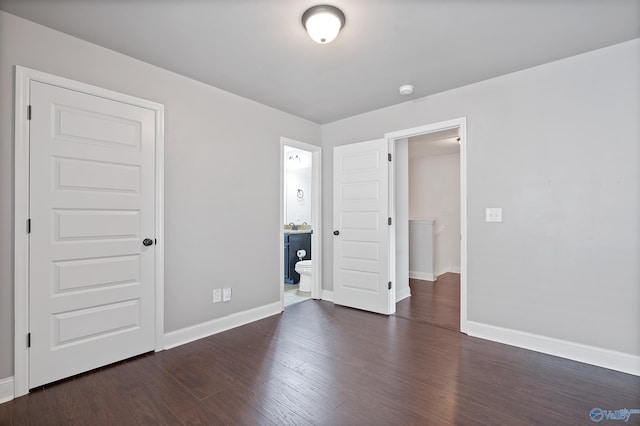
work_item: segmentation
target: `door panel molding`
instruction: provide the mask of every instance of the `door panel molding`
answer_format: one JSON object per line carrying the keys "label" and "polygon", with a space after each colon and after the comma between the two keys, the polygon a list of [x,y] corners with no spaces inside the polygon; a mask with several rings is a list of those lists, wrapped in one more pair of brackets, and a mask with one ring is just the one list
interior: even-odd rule
{"label": "door panel molding", "polygon": [[15,66],[15,111],[14,144],[15,148],[14,207],[14,319],[15,323],[14,354],[14,398],[29,393],[29,354],[27,346],[27,334],[29,330],[29,239],[27,220],[29,219],[30,135],[28,111],[31,81],[40,82],[151,110],[155,116],[155,210],[155,237],[157,241],[154,260],[155,296],[155,351],[163,349],[164,327],[164,136],[164,106],[157,103],[20,66]]}
{"label": "door panel molding", "polygon": [[387,315],[395,313],[395,290],[392,291],[390,256],[390,244],[389,175],[388,144],[386,138],[337,146],[333,148],[334,162],[333,186],[334,190],[333,215],[334,236],[333,240],[334,254],[334,303],[355,308]]}

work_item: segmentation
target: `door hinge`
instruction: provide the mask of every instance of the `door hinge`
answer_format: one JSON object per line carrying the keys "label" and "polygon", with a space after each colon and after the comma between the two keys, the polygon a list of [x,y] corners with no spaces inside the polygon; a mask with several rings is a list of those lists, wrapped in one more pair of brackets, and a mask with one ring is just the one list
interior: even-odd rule
{"label": "door hinge", "polygon": [[392,219],[390,216],[388,219],[388,225],[392,225]]}
{"label": "door hinge", "polygon": [[27,219],[27,233],[31,233],[31,219],[29,219],[31,218]]}
{"label": "door hinge", "polygon": [[388,289],[391,290],[392,288],[392,283],[390,280],[388,283]]}
{"label": "door hinge", "polygon": [[28,105],[27,110],[27,120],[31,120],[31,116],[32,110],[31,105]]}
{"label": "door hinge", "polygon": [[28,333],[27,336],[27,348],[30,348],[31,346],[31,333]]}
{"label": "door hinge", "polygon": [[388,153],[388,161],[391,162],[392,160],[392,154],[390,153]]}

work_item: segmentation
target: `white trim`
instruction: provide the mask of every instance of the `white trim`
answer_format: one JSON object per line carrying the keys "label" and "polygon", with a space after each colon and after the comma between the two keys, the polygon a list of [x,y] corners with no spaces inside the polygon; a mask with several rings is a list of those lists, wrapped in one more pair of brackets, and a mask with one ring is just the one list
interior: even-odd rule
{"label": "white trim", "polygon": [[[396,203],[396,191],[395,187],[396,183],[395,161],[387,162],[388,168],[388,217],[392,219],[393,226],[388,226],[388,281],[393,283],[397,286],[399,281],[397,273],[397,241],[396,228],[397,224]],[[389,292],[387,312],[390,316],[396,312],[397,296],[396,287]],[[396,159],[395,144],[395,140],[387,139],[387,150],[392,159]]]}
{"label": "white trim", "polygon": [[281,137],[280,142],[280,230],[279,237],[280,257],[279,276],[280,298],[282,305],[282,310],[284,310],[284,243],[283,239],[284,231],[284,149],[285,145],[291,147],[311,152],[312,154],[312,187],[311,191],[312,215],[312,226],[313,232],[311,240],[312,261],[312,284],[311,297],[314,299],[322,299],[322,289],[322,189],[321,185],[322,179],[322,147],[283,137]]}
{"label": "white trim", "polygon": [[409,274],[409,278],[421,280],[431,281],[435,281],[436,279],[436,275],[432,273],[428,273],[416,271],[411,271],[410,269]]}
{"label": "white trim", "polygon": [[330,302],[334,302],[334,292],[330,290],[328,290],[322,289],[321,295],[321,299]]}
{"label": "white trim", "polygon": [[414,137],[429,133],[437,132],[450,129],[460,128],[466,121],[466,117],[460,118],[434,123],[393,132],[386,133],[385,137],[390,140]]}
{"label": "white trim", "polygon": [[276,282],[279,287],[281,305],[280,310],[284,312],[284,219],[284,196],[285,173],[284,164],[284,143],[281,137],[280,148],[279,171],[280,169],[279,178],[279,206],[280,214],[279,212],[280,223],[279,227],[280,231],[279,234],[279,278]]}
{"label": "white trim", "polygon": [[634,375],[640,376],[640,356],[629,354],[582,344],[516,330],[499,327],[468,320],[467,325],[467,335],[485,339],[543,353],[618,371]]}
{"label": "white trim", "polygon": [[14,377],[8,377],[0,380],[0,404],[10,401],[14,399]]}
{"label": "white trim", "polygon": [[[461,234],[460,249],[461,264],[460,269],[461,278],[460,287],[460,332],[467,333],[467,219],[467,144],[466,117],[459,118],[393,132],[385,134],[391,148],[393,147],[395,140],[412,137],[434,132],[457,128],[459,129],[460,139],[460,229]],[[395,257],[394,249],[391,254],[394,258]],[[395,264],[395,260],[391,260],[391,264]],[[396,206],[391,206],[394,210]],[[391,167],[394,167],[392,162]]]}
{"label": "white trim", "polygon": [[164,334],[165,349],[169,349],[228,330],[281,313],[281,308],[282,304],[279,300],[278,302],[273,303],[233,314],[181,329]]}
{"label": "white trim", "polygon": [[411,296],[410,288],[408,286],[407,288],[400,290],[396,295],[396,303],[401,301]]}
{"label": "white trim", "polygon": [[467,145],[466,118],[460,118],[460,126],[459,130],[460,138],[460,213],[460,231],[461,233],[460,252],[460,330],[463,334],[467,332],[467,322],[468,317],[467,294],[468,262],[467,258],[468,230],[468,220],[467,191],[468,187],[467,178]]}
{"label": "white trim", "polygon": [[165,266],[164,257],[165,244],[164,231],[164,164],[164,105],[154,103],[156,115],[155,184],[155,235],[156,239],[155,250],[155,350],[156,352],[164,349],[164,322],[165,316],[164,309],[165,305],[164,290],[164,270]]}
{"label": "white trim", "polygon": [[443,271],[437,273],[437,277],[447,273],[455,273],[460,274],[461,268],[458,266],[450,266],[448,267],[443,269]]}
{"label": "white trim", "polygon": [[447,273],[455,273],[460,274],[460,267],[449,267],[436,274],[432,273],[428,273],[416,271],[409,271],[409,278],[430,281],[436,281],[438,277],[439,277]]}
{"label": "white trim", "polygon": [[29,375],[28,352],[26,345],[26,338],[29,328],[29,285],[29,239],[26,229],[26,221],[29,215],[29,127],[26,115],[29,97],[30,78],[27,71],[21,67],[15,67],[15,123],[14,127],[15,137],[15,159],[14,168],[15,172],[14,207],[14,368],[14,396],[21,396],[28,393],[28,381]]}
{"label": "white trim", "polygon": [[164,105],[102,88],[20,66],[15,66],[15,131],[14,244],[14,318],[15,325],[14,344],[14,396],[18,397],[28,393],[29,373],[29,360],[26,339],[29,327],[29,239],[26,230],[26,221],[29,216],[29,125],[26,115],[30,97],[30,81],[37,81],[125,103],[154,111],[156,115],[156,142],[155,198],[156,239],[159,241],[155,251],[155,351],[163,349],[164,315],[164,196]]}

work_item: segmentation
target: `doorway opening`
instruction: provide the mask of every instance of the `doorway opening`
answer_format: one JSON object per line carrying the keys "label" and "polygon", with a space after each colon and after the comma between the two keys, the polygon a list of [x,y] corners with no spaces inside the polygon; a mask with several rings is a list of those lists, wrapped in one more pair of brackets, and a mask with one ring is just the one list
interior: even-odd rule
{"label": "doorway opening", "polygon": [[440,322],[441,326],[466,332],[467,304],[466,248],[467,244],[466,183],[466,118],[453,120],[391,133],[386,135],[393,158],[390,171],[390,201],[395,222],[391,232],[391,277],[395,277],[397,283],[396,292],[397,316],[409,307],[409,301],[401,301],[411,296],[414,287],[432,300],[429,307],[422,305],[424,320],[428,322]]}
{"label": "doorway opening", "polygon": [[283,309],[287,306],[311,299],[319,299],[321,292],[321,242],[319,236],[321,235],[320,174],[321,148],[316,146],[285,138],[281,138],[281,212],[280,219],[281,263],[280,284]]}
{"label": "doorway opening", "polygon": [[426,134],[408,138],[408,183],[409,283],[412,299],[397,303],[396,316],[410,318],[444,328],[459,331],[460,275],[460,157],[459,130],[455,128]]}

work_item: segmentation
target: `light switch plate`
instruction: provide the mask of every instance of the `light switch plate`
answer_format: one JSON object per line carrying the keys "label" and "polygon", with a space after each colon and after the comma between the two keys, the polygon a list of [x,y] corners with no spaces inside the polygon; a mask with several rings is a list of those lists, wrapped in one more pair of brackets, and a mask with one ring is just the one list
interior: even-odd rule
{"label": "light switch plate", "polygon": [[223,291],[223,302],[227,302],[231,300],[231,288],[224,288]]}
{"label": "light switch plate", "polygon": [[486,208],[486,222],[502,222],[502,208]]}
{"label": "light switch plate", "polygon": [[213,303],[217,303],[222,301],[222,289],[218,288],[217,289],[213,289]]}

